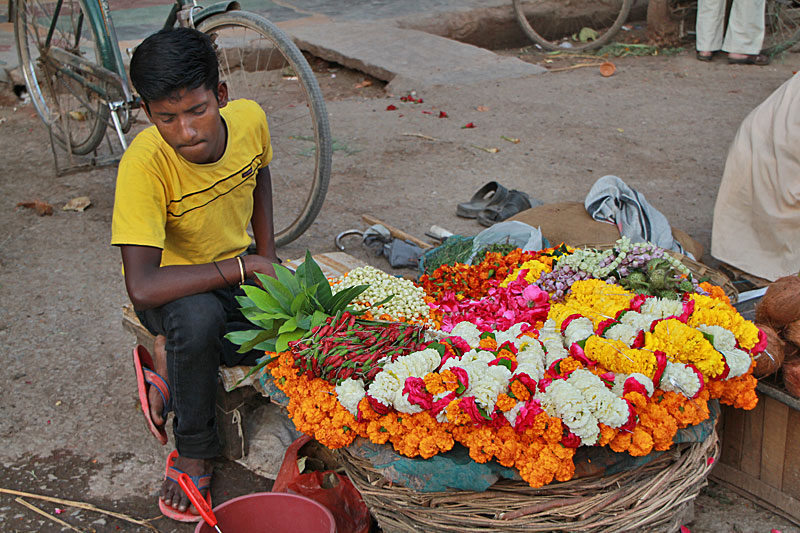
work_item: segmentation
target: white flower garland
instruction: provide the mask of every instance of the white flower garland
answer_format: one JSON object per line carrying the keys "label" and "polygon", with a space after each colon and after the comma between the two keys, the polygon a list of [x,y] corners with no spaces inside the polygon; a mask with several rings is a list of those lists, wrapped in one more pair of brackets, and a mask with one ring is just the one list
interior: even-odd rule
{"label": "white flower garland", "polygon": [[448,335],[461,337],[471,348],[475,348],[479,346],[481,333],[476,325],[468,321],[463,321],[455,325]]}
{"label": "white flower garland", "polygon": [[633,378],[645,388],[649,398],[653,395],[655,388],[652,379],[645,375],[640,373],[633,373],[629,374],[619,373],[614,376],[614,383],[611,391],[616,395],[621,397],[624,393],[624,384],[629,378]]}
{"label": "white flower garland", "polygon": [[441,362],[441,357],[435,349],[425,349],[399,358],[395,361],[387,363],[368,388],[368,394],[383,404],[395,408],[398,412],[409,413],[415,413],[423,411],[420,406],[411,404],[402,392],[405,386],[405,382],[408,377],[423,377],[437,368]]}
{"label": "white flower garland", "polygon": [[341,384],[335,387],[338,401],[355,417],[358,413],[358,405],[366,394],[363,380],[349,378],[344,380]]}
{"label": "white flower garland", "polygon": [[724,356],[729,368],[729,372],[726,379],[729,379],[743,375],[748,371],[752,363],[752,359],[750,354],[736,347],[736,339],[734,334],[730,331],[720,326],[700,324],[695,328],[700,331],[712,336],[714,348]]}
{"label": "white flower garland", "polygon": [[366,302],[366,304],[358,303],[352,306],[357,310],[370,309],[373,305],[393,295],[392,299],[377,309],[373,310],[379,314],[385,313],[395,318],[402,318],[416,320],[428,316],[430,309],[424,299],[425,295],[423,288],[406,279],[393,276],[370,266],[363,266],[350,271],[345,275],[336,279],[341,283],[334,284],[331,290],[335,293],[352,286],[366,284],[370,287],[357,297],[359,302]]}
{"label": "white flower garland", "polygon": [[543,408],[549,415],[559,417],[572,433],[580,437],[583,445],[596,445],[600,432],[598,422],[612,427],[620,427],[627,422],[629,415],[628,403],[608,389],[600,378],[589,371],[582,369],[577,369],[565,380],[555,380],[544,391],[537,394]]}
{"label": "white flower garland", "polygon": [[594,330],[592,321],[585,317],[581,317],[570,321],[564,331],[565,346],[569,347],[574,343],[584,341],[594,334]]}
{"label": "white flower garland", "polygon": [[667,362],[666,368],[662,376],[659,388],[668,392],[675,392],[683,395],[689,398],[693,398],[701,390],[702,384],[696,372],[686,364]]}

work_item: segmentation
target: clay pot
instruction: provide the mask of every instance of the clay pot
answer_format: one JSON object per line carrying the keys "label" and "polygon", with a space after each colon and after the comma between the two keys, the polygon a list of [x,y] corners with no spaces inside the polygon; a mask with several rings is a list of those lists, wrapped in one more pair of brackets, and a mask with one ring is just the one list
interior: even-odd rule
{"label": "clay pot", "polygon": [[608,61],[601,64],[599,68],[600,72],[603,77],[610,77],[615,73],[616,69],[614,63]]}

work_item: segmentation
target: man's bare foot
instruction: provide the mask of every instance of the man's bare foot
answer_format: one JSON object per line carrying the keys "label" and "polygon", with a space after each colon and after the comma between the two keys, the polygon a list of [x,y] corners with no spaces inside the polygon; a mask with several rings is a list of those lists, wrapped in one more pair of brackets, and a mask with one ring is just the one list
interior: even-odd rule
{"label": "man's bare foot", "polygon": [[[153,363],[155,367],[153,370],[169,382],[167,371],[166,338],[162,334],[155,337],[154,346]],[[158,428],[163,427],[166,421],[162,415],[164,408],[164,400],[156,387],[150,387],[148,393],[148,398],[150,406],[150,415],[153,422]]]}
{"label": "man's bare foot", "polygon": [[[181,512],[185,512],[190,507],[190,501],[180,486],[172,480],[165,479],[162,485],[160,497],[166,505],[171,507]],[[175,468],[182,471],[191,476],[201,476],[212,473],[213,468],[213,464],[212,460],[206,459],[198,459],[186,458],[178,456],[174,464]],[[205,498],[205,491],[201,491],[201,492]]]}

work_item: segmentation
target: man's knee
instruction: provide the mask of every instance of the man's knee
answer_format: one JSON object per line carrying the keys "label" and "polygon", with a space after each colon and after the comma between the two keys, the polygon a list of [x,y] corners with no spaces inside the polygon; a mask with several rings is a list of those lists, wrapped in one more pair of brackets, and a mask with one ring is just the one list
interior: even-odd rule
{"label": "man's knee", "polygon": [[207,351],[211,347],[217,348],[225,332],[225,312],[222,303],[211,293],[203,293],[182,298],[170,303],[165,318],[165,327],[168,347],[175,351],[194,353]]}

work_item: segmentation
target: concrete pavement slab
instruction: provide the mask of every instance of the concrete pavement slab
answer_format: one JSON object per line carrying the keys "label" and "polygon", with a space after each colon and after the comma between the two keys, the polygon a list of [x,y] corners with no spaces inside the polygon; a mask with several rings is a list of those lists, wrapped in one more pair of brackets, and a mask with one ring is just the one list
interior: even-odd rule
{"label": "concrete pavement slab", "polygon": [[379,79],[390,82],[390,89],[397,92],[439,85],[466,85],[494,79],[504,79],[524,77],[545,72],[543,68],[509,57],[501,57],[488,50],[415,30],[397,28],[387,24],[355,22],[347,23],[335,23],[293,26],[287,30],[297,42],[299,47],[321,58],[339,63],[347,67],[365,72]]}

